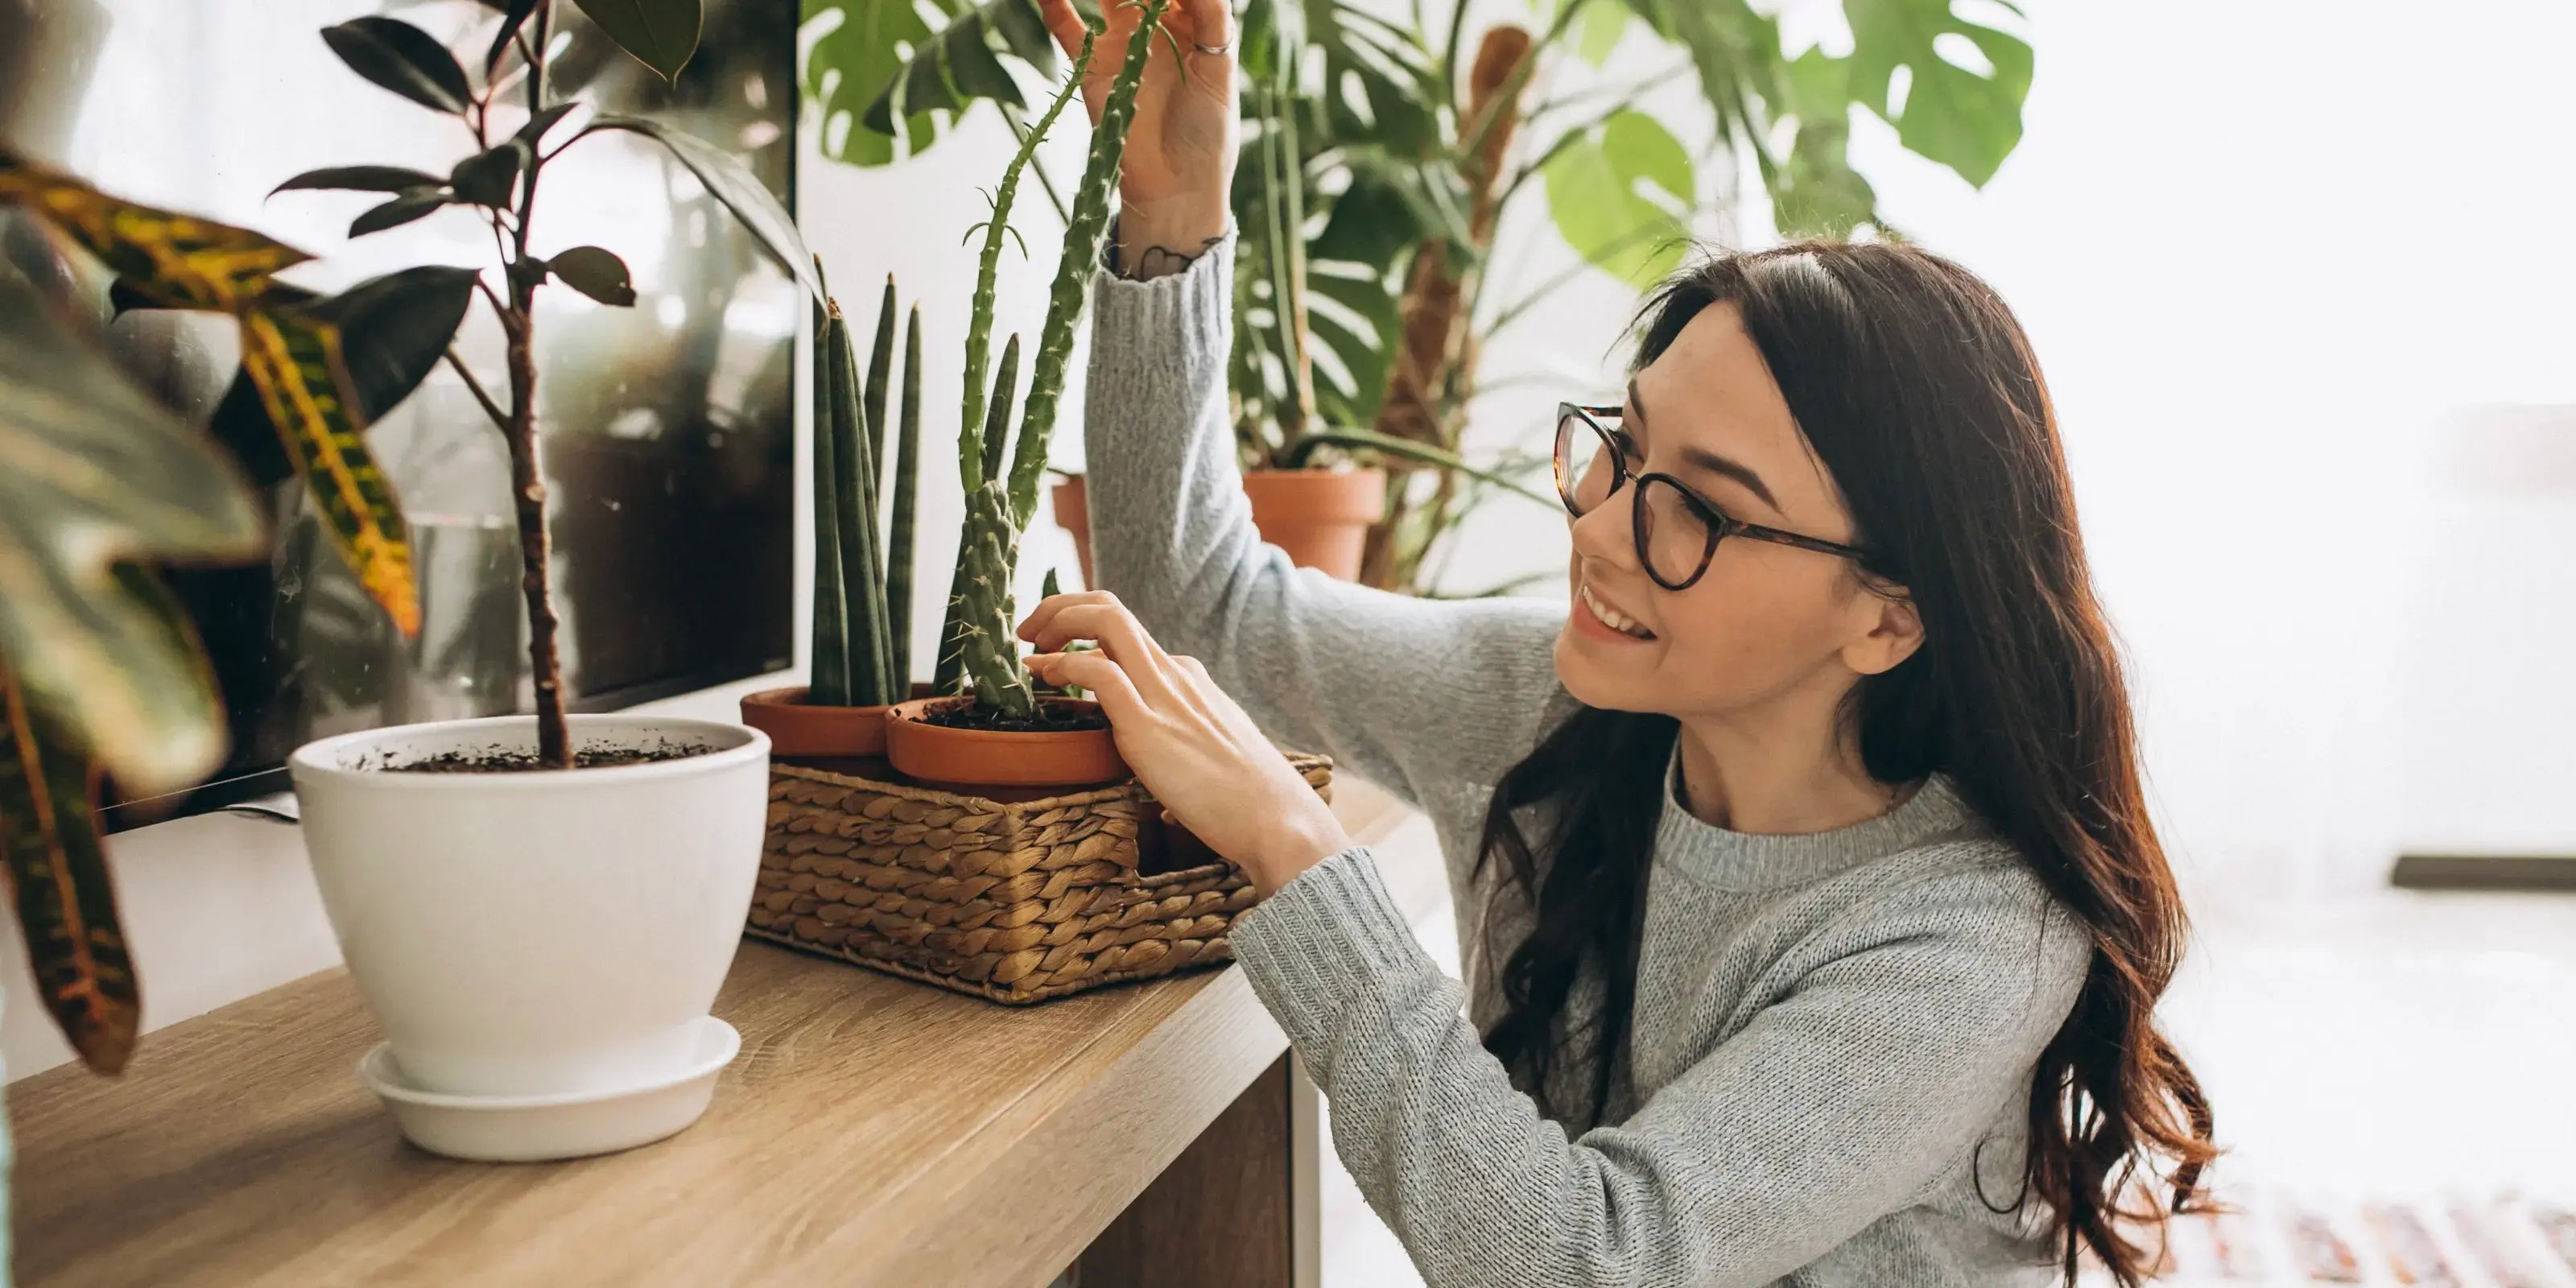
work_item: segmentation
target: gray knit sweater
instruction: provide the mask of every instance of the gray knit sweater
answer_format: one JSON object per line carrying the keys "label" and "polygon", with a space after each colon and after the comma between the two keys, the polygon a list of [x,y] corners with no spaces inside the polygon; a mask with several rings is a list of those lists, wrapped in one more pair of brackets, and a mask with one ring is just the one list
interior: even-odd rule
{"label": "gray knit sweater", "polygon": [[[2085,937],[2029,871],[1938,776],[1882,818],[1818,836],[1752,836],[1703,824],[1663,792],[1627,1049],[1560,1062],[1610,1061],[1612,1098],[1600,1123],[1545,1118],[1478,1039],[1499,1013],[1498,971],[1528,923],[1524,901],[1475,863],[1482,818],[1497,778],[1573,708],[1551,668],[1565,605],[1546,601],[1430,602],[1335,583],[1260,543],[1238,484],[1224,392],[1230,341],[1231,246],[1223,244],[1182,275],[1099,284],[1085,423],[1097,573],[1173,652],[1196,656],[1281,744],[1318,751],[1417,804],[1437,825],[1460,924],[1467,985],[1443,977],[1389,897],[1366,847],[1337,853],[1240,918],[1231,942],[1253,985],[1327,1095],[1338,1154],[1430,1285],[1944,1286],[2048,1283],[2036,1204],[2016,1204],[2033,1061],[2067,1016],[2089,960]],[[1601,985],[1587,972],[1570,1004],[1577,1032]]]}

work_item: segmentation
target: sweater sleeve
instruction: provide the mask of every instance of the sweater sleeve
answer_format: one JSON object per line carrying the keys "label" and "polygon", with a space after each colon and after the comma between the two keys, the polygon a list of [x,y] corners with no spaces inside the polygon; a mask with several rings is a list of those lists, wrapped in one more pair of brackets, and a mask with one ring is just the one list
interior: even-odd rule
{"label": "sweater sleeve", "polygon": [[2090,948],[2024,874],[1990,871],[1935,878],[1873,904],[1830,933],[1831,952],[1758,1016],[1622,1121],[1571,1138],[1517,1089],[1460,1012],[1461,990],[1429,961],[1381,884],[1371,854],[1357,848],[1332,857],[1239,918],[1230,940],[1253,985],[1329,1097],[1335,1147],[1369,1201],[1401,1239],[1430,1288],[1490,1283],[1504,1266],[1513,1282],[1539,1288],[1640,1285],[1741,1288],[1770,1283],[1913,1202],[1952,1171],[2014,1097],[2025,1094],[2033,1063],[2071,1008]]}
{"label": "sweater sleeve", "polygon": [[1273,739],[1300,750],[1318,751],[1421,805],[1427,783],[1487,783],[1529,750],[1558,694],[1552,651],[1565,609],[1543,600],[1438,602],[1380,592],[1293,567],[1286,554],[1261,542],[1240,484],[1225,386],[1231,353],[1232,241],[1228,238],[1182,273],[1140,282],[1104,274],[1097,288],[1085,421],[1090,539],[1097,581],[1120,597],[1169,651],[1197,657]]}

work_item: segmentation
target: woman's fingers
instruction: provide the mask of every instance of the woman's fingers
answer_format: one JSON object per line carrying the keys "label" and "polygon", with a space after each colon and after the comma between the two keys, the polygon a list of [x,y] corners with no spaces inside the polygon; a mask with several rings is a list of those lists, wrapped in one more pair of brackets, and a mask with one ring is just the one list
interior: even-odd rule
{"label": "woman's fingers", "polygon": [[1228,0],[1181,0],[1173,7],[1185,19],[1194,43],[1212,48],[1230,48],[1234,39],[1233,20]]}
{"label": "woman's fingers", "polygon": [[1101,653],[1090,652],[1032,654],[1026,663],[1030,671],[1050,686],[1075,685],[1090,692],[1114,725],[1123,720],[1132,724],[1146,713],[1147,704],[1125,669]]}
{"label": "woman's fingers", "polygon": [[1018,637],[1025,641],[1033,641],[1049,621],[1063,608],[1082,603],[1118,603],[1113,593],[1103,590],[1087,590],[1062,593],[1044,598],[1029,612],[1017,630]]}
{"label": "woman's fingers", "polygon": [[1078,56],[1085,31],[1084,23],[1072,0],[1040,0],[1040,14],[1045,25],[1068,58]]}

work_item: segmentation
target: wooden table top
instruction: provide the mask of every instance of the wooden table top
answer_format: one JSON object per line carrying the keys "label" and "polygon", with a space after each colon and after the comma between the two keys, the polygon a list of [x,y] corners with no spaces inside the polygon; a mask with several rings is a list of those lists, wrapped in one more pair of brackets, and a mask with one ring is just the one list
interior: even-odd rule
{"label": "wooden table top", "polygon": [[[24,1285],[648,1284],[1041,1285],[1065,1267],[1286,1045],[1234,966],[1013,1009],[763,943],[745,941],[714,1010],[744,1035],[705,1118],[678,1137],[626,1153],[556,1164],[455,1163],[409,1147],[353,1069],[379,1035],[344,970],[329,970],[150,1034],[128,1074],[110,1081],[68,1065],[8,1088],[18,1155],[13,1181],[18,1282]],[[1355,836],[1380,847],[1407,911],[1419,919],[1444,893],[1427,825],[1376,788],[1344,781],[1336,803]]]}

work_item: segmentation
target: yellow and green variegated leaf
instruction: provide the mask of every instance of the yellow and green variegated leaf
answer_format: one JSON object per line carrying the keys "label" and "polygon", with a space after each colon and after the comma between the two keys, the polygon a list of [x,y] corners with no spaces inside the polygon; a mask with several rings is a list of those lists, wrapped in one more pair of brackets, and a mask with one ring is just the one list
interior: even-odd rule
{"label": "yellow and green variegated leaf", "polygon": [[150,793],[181,788],[221,763],[221,724],[201,660],[169,628],[162,606],[141,597],[117,567],[131,560],[215,560],[256,555],[266,538],[257,504],[229,457],[128,380],[105,356],[60,328],[27,280],[0,266],[0,658],[26,692],[131,791]]}
{"label": "yellow and green variegated leaf", "polygon": [[256,232],[116,198],[60,172],[0,152],[0,201],[25,205],[74,240],[142,294],[165,306],[233,311],[266,293],[273,275],[311,257]]}
{"label": "yellow and green variegated leaf", "polygon": [[94,817],[99,768],[46,713],[34,707],[10,673],[0,668],[0,848],[38,991],[71,1045],[92,1069],[109,1075],[121,1071],[132,1051],[138,1030],[139,990],[116,912],[115,899]]}
{"label": "yellow and green variegated leaf", "polygon": [[349,397],[338,328],[301,311],[250,311],[242,315],[242,362],[335,541],[360,581],[405,636],[416,635],[421,622],[405,523],[390,483],[376,464],[364,439],[365,419]]}

